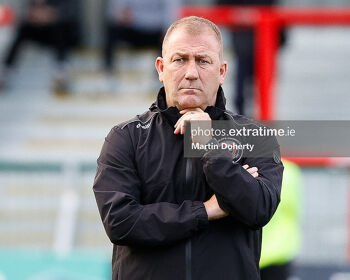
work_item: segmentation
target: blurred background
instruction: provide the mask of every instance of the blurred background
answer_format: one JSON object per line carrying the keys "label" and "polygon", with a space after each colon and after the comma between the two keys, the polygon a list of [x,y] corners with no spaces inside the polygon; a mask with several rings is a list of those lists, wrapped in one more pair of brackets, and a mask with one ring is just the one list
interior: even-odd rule
{"label": "blurred background", "polygon": [[[336,0],[230,1],[196,0],[171,1],[45,0],[0,0],[0,280],[21,279],[91,279],[95,280],[110,279],[112,246],[103,229],[92,190],[97,158],[106,135],[114,125],[147,110],[153,101],[160,86],[154,66],[155,57],[159,55],[162,34],[184,7],[192,5],[198,7],[206,5],[249,4],[276,5],[280,7],[326,9],[332,8],[348,12],[347,21],[349,21],[350,0]],[[264,260],[264,266],[291,264],[289,279],[326,280],[350,280],[350,176],[348,162],[342,158],[298,161],[299,167],[293,164],[287,168],[290,172],[284,183],[289,191],[284,196],[293,199],[281,220],[291,222],[271,235],[275,247]],[[277,120],[350,120],[350,24],[287,25],[278,34],[274,93],[273,118]],[[230,65],[224,87],[228,109],[255,117],[259,101],[254,98],[254,38],[249,23],[251,15],[245,20],[243,12],[242,17],[244,23],[235,28],[223,27],[224,43],[224,56]],[[276,247],[276,236],[281,237],[281,244]],[[272,248],[267,241],[263,246]]]}

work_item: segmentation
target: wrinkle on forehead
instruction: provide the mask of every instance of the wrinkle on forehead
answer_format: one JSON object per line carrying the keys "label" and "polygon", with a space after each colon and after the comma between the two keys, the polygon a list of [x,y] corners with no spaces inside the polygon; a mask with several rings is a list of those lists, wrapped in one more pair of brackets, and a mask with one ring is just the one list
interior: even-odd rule
{"label": "wrinkle on forehead", "polygon": [[[174,52],[181,52],[188,53],[189,51],[194,52],[200,52],[202,56],[203,54],[207,55],[209,52],[213,54],[213,53],[218,54],[220,61],[222,60],[222,52],[220,43],[217,39],[215,34],[212,30],[208,29],[202,30],[200,33],[190,34],[194,32],[189,32],[184,28],[179,28],[173,32],[165,43],[163,47],[162,54],[164,58],[170,50],[174,49]],[[213,40],[208,40],[209,36],[215,39]],[[171,57],[173,54],[170,54]]]}
{"label": "wrinkle on forehead", "polygon": [[[213,56],[218,55],[218,57],[221,61],[220,50],[220,45],[218,41],[217,41],[213,32],[203,32],[199,34],[193,35],[186,33],[182,33],[186,31],[180,32],[177,30],[171,34],[165,45],[165,48],[163,48],[163,57],[167,56],[172,57],[176,54],[191,55],[199,56],[203,57],[208,56],[212,57]],[[210,37],[215,40],[209,40]]]}

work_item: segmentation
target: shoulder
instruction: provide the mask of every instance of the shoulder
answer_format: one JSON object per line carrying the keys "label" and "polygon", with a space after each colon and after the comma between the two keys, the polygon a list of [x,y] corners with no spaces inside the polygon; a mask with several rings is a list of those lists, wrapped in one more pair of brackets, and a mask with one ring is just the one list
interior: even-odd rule
{"label": "shoulder", "polygon": [[109,133],[106,138],[107,142],[109,140],[119,138],[117,139],[123,138],[127,138],[132,141],[135,139],[140,132],[141,131],[146,129],[150,127],[151,124],[154,119],[158,114],[158,112],[147,111],[130,119],[120,123],[114,126]]}
{"label": "shoulder", "polygon": [[159,112],[155,112],[147,111],[130,119],[126,121],[120,123],[116,125],[111,129],[114,130],[124,130],[142,127],[147,126],[149,126],[151,122],[152,122],[154,118],[158,113]]}
{"label": "shoulder", "polygon": [[106,153],[110,153],[114,155],[129,154],[136,150],[136,148],[142,135],[142,128],[149,125],[156,114],[155,112],[148,111],[144,113],[136,116],[126,121],[120,123],[114,126],[109,132],[105,139],[102,151]]}
{"label": "shoulder", "polygon": [[228,120],[231,120],[238,125],[247,126],[254,126],[258,127],[263,126],[263,124],[253,119],[243,115],[236,114],[228,110],[225,110],[224,113]]}
{"label": "shoulder", "polygon": [[240,140],[238,141],[245,144],[250,143],[254,148],[253,152],[247,153],[251,157],[264,157],[268,158],[272,157],[275,162],[280,162],[280,157],[279,144],[277,140],[276,133],[276,129],[268,126],[269,122],[260,122],[242,115],[238,115],[233,113],[229,111],[225,111],[227,118],[230,122],[230,126],[229,127],[235,130],[234,133],[235,139]]}

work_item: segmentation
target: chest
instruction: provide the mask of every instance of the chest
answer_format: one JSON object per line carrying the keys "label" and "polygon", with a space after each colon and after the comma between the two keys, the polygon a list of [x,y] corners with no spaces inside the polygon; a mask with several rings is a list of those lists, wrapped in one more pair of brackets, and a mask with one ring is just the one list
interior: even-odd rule
{"label": "chest", "polygon": [[209,198],[212,193],[207,186],[203,170],[202,164],[199,158],[190,159],[184,157],[183,136],[173,134],[172,131],[165,131],[169,128],[164,128],[161,132],[157,131],[149,134],[145,139],[138,147],[135,153],[138,173],[142,182],[141,187],[141,202],[144,204],[159,202],[180,203],[185,200],[193,200],[204,201]]}

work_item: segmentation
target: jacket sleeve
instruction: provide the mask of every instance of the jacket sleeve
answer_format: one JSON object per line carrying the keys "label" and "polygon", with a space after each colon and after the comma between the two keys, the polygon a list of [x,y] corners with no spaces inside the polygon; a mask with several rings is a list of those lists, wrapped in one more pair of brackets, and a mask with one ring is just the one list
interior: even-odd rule
{"label": "jacket sleeve", "polygon": [[195,231],[208,224],[208,218],[203,203],[198,201],[185,201],[180,204],[176,204],[165,202],[160,202],[144,205],[140,203],[142,192],[142,183],[137,172],[135,160],[135,151],[127,128],[122,129],[115,127],[106,138],[98,162],[98,166],[93,188],[99,210],[106,232],[112,243],[120,245],[131,245],[154,246],[163,245],[188,237]]}
{"label": "jacket sleeve", "polygon": [[[220,207],[226,212],[237,220],[245,224],[252,229],[257,229],[262,227],[267,224],[272,217],[278,206],[280,199],[281,186],[282,182],[283,166],[279,157],[279,148],[278,143],[274,150],[269,157],[249,158],[244,159],[242,164],[232,162],[232,157],[213,157],[207,154],[202,157],[204,172],[208,183],[216,195]],[[256,179],[241,166],[247,164],[251,167],[257,167],[259,175]]]}

